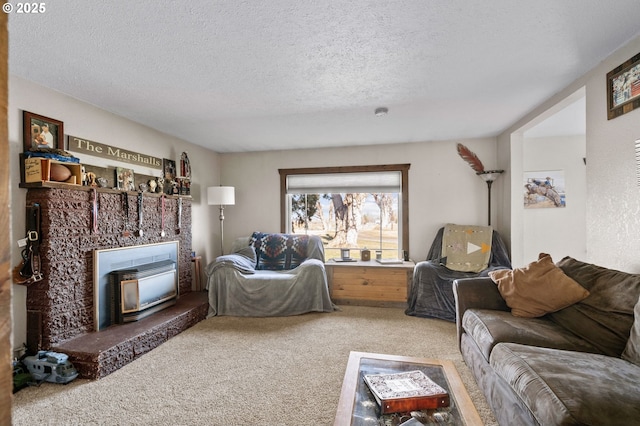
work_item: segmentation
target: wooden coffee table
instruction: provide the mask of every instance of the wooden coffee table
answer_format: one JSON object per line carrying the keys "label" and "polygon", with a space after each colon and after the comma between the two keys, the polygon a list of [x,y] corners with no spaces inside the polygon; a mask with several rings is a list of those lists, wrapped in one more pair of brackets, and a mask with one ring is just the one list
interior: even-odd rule
{"label": "wooden coffee table", "polygon": [[[450,408],[425,411],[426,414],[435,415],[435,419],[446,420],[446,424],[463,425],[484,425],[467,392],[452,361],[359,352],[351,351],[344,378],[334,426],[361,425],[378,424],[374,421],[381,419],[379,407],[372,396],[362,378],[363,374],[390,373],[417,370],[422,370],[433,380],[448,391],[450,396]],[[396,425],[410,418],[403,418],[398,414],[384,416],[388,424]]]}

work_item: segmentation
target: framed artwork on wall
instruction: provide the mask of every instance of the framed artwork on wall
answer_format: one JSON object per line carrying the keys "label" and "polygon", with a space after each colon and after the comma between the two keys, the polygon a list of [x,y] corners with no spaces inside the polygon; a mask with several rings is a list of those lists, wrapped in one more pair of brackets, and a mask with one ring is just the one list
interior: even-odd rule
{"label": "framed artwork on wall", "polygon": [[524,209],[551,208],[561,208],[566,207],[565,190],[565,182],[564,171],[559,170],[555,171],[533,171],[524,173]]}
{"label": "framed artwork on wall", "polygon": [[26,111],[23,111],[24,141],[24,152],[41,148],[63,149],[64,145],[64,141],[63,122]]}
{"label": "framed artwork on wall", "polygon": [[640,107],[640,53],[631,58],[608,73],[606,78],[607,82],[607,100],[608,104],[607,115],[608,119],[610,120]]}
{"label": "framed artwork on wall", "polygon": [[637,185],[640,186],[640,139],[639,139],[635,141],[635,148],[636,168],[636,173]]}

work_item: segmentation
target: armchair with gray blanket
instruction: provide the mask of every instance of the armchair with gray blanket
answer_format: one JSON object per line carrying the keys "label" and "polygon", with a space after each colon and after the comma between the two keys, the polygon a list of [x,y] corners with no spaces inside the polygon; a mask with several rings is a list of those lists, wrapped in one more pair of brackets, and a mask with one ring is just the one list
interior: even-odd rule
{"label": "armchair with gray blanket", "polygon": [[273,234],[254,232],[252,236],[240,238],[234,241],[231,254],[220,256],[206,267],[209,308],[208,317],[220,315],[263,317],[296,315],[311,312],[330,312],[335,309],[330,297],[324,263],[324,249],[320,237],[288,234]]}
{"label": "armchair with gray blanket", "polygon": [[454,280],[463,278],[486,277],[490,271],[497,269],[511,268],[508,252],[506,247],[498,232],[492,229],[490,254],[486,267],[479,272],[466,272],[448,268],[444,260],[442,248],[445,226],[438,231],[425,261],[418,262],[415,267],[412,284],[408,298],[408,307],[405,312],[408,315],[413,316],[444,319],[455,323],[455,303],[453,289]]}

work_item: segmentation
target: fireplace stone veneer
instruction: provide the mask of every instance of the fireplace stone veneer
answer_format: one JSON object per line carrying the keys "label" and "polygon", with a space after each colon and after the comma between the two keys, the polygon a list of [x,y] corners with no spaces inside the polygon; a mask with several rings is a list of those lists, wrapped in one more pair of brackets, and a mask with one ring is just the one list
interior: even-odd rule
{"label": "fireplace stone veneer", "polygon": [[[84,350],[70,342],[77,339],[88,347],[87,358],[91,358],[90,350],[91,340],[100,340],[108,337],[99,333],[109,332],[113,335],[118,335],[110,329],[94,333],[93,294],[93,250],[149,244],[177,240],[179,244],[178,263],[179,276],[178,281],[180,299],[197,300],[196,306],[184,307],[178,305],[166,310],[183,319],[177,320],[164,317],[159,324],[148,322],[154,316],[138,321],[139,327],[128,332],[122,331],[125,346],[135,346],[134,341],[140,341],[140,327],[149,326],[149,332],[163,337],[144,343],[148,345],[160,344],[170,336],[194,324],[206,316],[206,297],[186,297],[192,290],[191,246],[191,197],[182,197],[181,226],[178,230],[178,196],[165,196],[164,237],[161,237],[162,212],[159,194],[145,194],[143,200],[143,236],[136,236],[138,226],[137,193],[99,188],[96,193],[98,209],[97,232],[92,224],[93,191],[86,187],[69,188],[65,185],[53,185],[45,187],[28,187],[27,204],[39,203],[41,207],[41,270],[45,279],[27,286],[27,346],[30,351],[41,349],[61,349],[72,347],[80,353]],[[86,374],[91,371],[104,371],[98,365],[80,370],[81,376],[95,378],[105,375]],[[118,365],[118,361],[102,360],[111,365]],[[118,350],[112,349],[114,357],[119,358]],[[76,359],[70,354],[71,362],[85,362]],[[92,358],[105,358],[104,353]],[[124,193],[129,202],[124,204]],[[128,204],[128,213],[123,207]]]}

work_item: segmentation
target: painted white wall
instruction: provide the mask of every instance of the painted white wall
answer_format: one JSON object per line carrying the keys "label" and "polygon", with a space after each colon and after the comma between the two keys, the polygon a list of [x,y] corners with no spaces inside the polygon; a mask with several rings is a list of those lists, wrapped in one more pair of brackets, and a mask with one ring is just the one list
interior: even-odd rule
{"label": "painted white wall", "polygon": [[[219,154],[115,115],[52,90],[14,76],[9,77],[9,104],[8,119],[10,150],[10,158],[16,159],[10,163],[12,234],[13,241],[24,238],[26,190],[19,188],[20,172],[18,157],[23,147],[22,114],[24,110],[63,121],[65,133],[90,140],[158,157],[179,160],[180,154],[185,150],[189,155],[192,167],[192,250],[203,256],[203,261],[214,258],[218,253],[212,237],[212,226],[217,225],[217,215],[213,217],[206,202],[206,187],[219,184],[220,159]],[[16,348],[26,341],[26,288],[18,285],[12,285],[13,344]],[[135,172],[150,175],[158,175],[159,170],[126,164],[106,164],[104,159],[76,154],[83,162],[102,166],[117,165],[133,168]],[[11,265],[18,265],[21,259],[18,247],[15,243],[11,255]]]}
{"label": "painted white wall", "polygon": [[640,190],[636,178],[635,141],[640,138],[640,110],[635,110],[612,120],[607,120],[606,74],[613,69],[640,52],[640,36],[610,56],[589,74],[586,82],[587,98],[587,182],[588,186],[587,199],[587,243],[589,259],[608,267],[640,273]]}
{"label": "painted white wall", "polygon": [[[640,215],[640,189],[636,182],[634,143],[640,136],[640,111],[635,110],[612,120],[607,120],[606,74],[613,69],[640,52],[640,36],[636,36],[590,71],[517,122],[498,137],[498,150],[501,154],[499,166],[506,167],[511,158],[512,174],[521,173],[521,133],[548,111],[553,109],[568,97],[584,88],[586,96],[586,172],[587,184],[586,207],[586,256],[583,260],[603,266],[634,273],[640,272],[640,259],[637,254],[640,250]],[[509,196],[515,192],[511,182],[507,180],[502,196],[509,201],[509,206],[503,206],[500,214],[502,226],[510,231],[512,254],[515,266],[522,266],[524,246],[530,242],[521,239],[516,242],[522,225],[523,211],[516,208],[517,198]]]}
{"label": "painted white wall", "polygon": [[[278,169],[285,168],[396,164],[411,163],[409,173],[409,217],[410,237],[409,256],[416,261],[425,259],[437,230],[447,222],[474,225],[487,225],[487,186],[457,154],[456,143],[461,142],[478,155],[487,169],[495,168],[496,158],[496,140],[492,138],[459,141],[447,141],[341,148],[222,154],[222,184],[236,187],[236,205],[225,208],[225,251],[229,249],[232,239],[249,234],[253,231],[280,232],[280,180]],[[499,192],[499,179],[492,190]]]}
{"label": "painted white wall", "polygon": [[[519,207],[523,216],[523,239],[525,243],[523,255],[524,262],[528,263],[537,259],[540,252],[549,253],[556,262],[566,256],[582,259],[586,259],[586,167],[583,160],[586,151],[585,138],[582,136],[566,137],[528,138],[523,139],[523,164],[524,172],[559,170],[564,171],[566,198],[566,208],[524,209],[522,196]],[[524,185],[524,178],[522,178],[521,191]]]}

